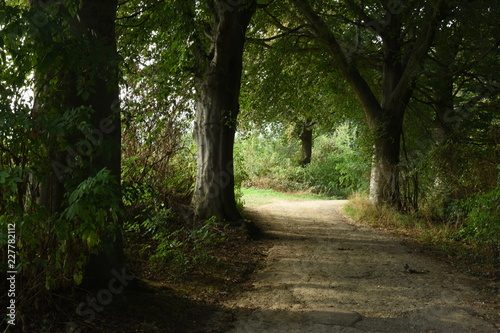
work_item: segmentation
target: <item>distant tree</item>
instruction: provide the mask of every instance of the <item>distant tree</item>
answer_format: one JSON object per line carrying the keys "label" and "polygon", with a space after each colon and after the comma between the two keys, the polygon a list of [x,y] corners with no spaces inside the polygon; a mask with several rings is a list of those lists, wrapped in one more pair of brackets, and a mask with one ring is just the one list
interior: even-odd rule
{"label": "distant tree", "polygon": [[340,124],[347,114],[354,114],[353,109],[357,107],[356,102],[344,80],[339,74],[337,69],[330,65],[327,54],[314,43],[314,37],[301,22],[297,21],[284,2],[273,2],[257,12],[248,34],[248,44],[245,59],[245,68],[243,80],[242,97],[241,131],[271,128],[276,131],[290,131],[301,143],[301,157],[299,163],[304,166],[311,161],[313,141],[315,136],[332,131],[336,124]]}

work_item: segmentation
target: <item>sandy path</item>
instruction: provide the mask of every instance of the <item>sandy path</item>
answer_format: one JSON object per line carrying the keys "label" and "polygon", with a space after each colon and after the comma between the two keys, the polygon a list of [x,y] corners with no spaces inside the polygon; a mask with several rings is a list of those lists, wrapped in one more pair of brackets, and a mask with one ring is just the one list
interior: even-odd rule
{"label": "sandy path", "polygon": [[[400,243],[396,237],[351,222],[338,210],[345,201],[317,201],[289,202],[284,201],[247,209],[273,245],[268,252],[268,259],[264,268],[254,274],[253,288],[240,294],[225,304],[238,314],[231,333],[276,332],[290,333],[295,332],[454,332],[500,332],[495,323],[498,319],[498,308],[494,309],[492,303],[497,303],[492,294],[493,283],[486,286],[491,292],[483,294],[471,285],[478,285],[475,278],[461,274],[446,264],[415,252]],[[429,271],[421,274],[406,272],[404,266],[406,262],[413,271]]]}

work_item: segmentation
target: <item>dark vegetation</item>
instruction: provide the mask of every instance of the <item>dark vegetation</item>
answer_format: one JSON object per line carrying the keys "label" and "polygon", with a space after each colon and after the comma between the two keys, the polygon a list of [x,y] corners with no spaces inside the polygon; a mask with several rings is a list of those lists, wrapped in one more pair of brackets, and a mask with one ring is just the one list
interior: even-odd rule
{"label": "dark vegetation", "polygon": [[[223,0],[37,1],[8,0],[0,3],[0,273],[16,269],[16,326],[7,327],[7,318],[2,317],[1,329],[34,332],[71,331],[72,323],[87,332],[144,332],[182,331],[202,327],[217,310],[217,302],[248,275],[260,259],[259,246],[242,228],[242,187],[268,188],[284,192],[312,193],[333,198],[353,196],[349,210],[356,218],[399,230],[441,247],[455,260],[471,264],[471,272],[498,279],[500,264],[500,75],[499,2],[454,0],[430,2],[408,1],[233,1]],[[124,267],[137,278],[92,320],[74,310],[106,287]],[[9,245],[16,246],[14,268],[8,266]],[[2,278],[1,308],[7,300],[8,283]],[[8,227],[15,224],[15,241],[9,242]]]}

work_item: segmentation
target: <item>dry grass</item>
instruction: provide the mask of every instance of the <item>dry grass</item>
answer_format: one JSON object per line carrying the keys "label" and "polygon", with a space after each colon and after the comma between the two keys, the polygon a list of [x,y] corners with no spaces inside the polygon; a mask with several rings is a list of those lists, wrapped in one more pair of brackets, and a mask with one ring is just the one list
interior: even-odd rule
{"label": "dry grass", "polygon": [[349,197],[349,201],[344,210],[353,218],[358,221],[377,227],[387,228],[396,231],[405,233],[420,233],[433,225],[428,221],[415,218],[409,215],[402,214],[395,209],[387,206],[377,207],[371,203],[365,196],[354,195]]}
{"label": "dry grass", "polygon": [[344,210],[349,216],[357,221],[406,236],[408,240],[417,244],[427,251],[447,259],[454,264],[473,274],[496,279],[500,278],[500,271],[498,255],[495,249],[490,246],[460,239],[457,233],[460,225],[453,223],[434,222],[424,211],[418,216],[403,214],[390,207],[376,207],[364,196],[354,195],[349,198],[349,202],[344,206]]}

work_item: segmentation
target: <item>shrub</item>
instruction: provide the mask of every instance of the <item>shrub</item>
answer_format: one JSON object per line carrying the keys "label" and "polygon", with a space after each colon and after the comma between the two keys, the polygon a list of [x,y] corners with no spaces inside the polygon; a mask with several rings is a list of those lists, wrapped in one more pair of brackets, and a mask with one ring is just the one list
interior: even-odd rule
{"label": "shrub", "polygon": [[479,194],[462,202],[464,207],[468,210],[464,226],[458,231],[459,235],[467,239],[495,245],[498,247],[500,243],[500,187],[498,184],[496,188],[489,192],[484,194]]}
{"label": "shrub", "polygon": [[369,158],[358,142],[356,127],[346,124],[337,128],[335,133],[331,135],[322,135],[315,139],[311,164],[304,167],[299,166],[299,159],[300,146],[298,140],[282,135],[260,134],[237,142],[238,149],[245,152],[245,162],[242,169],[248,176],[248,181],[244,182],[244,186],[271,189],[283,192],[289,192],[306,191],[327,196],[347,197],[348,193],[368,191]]}
{"label": "shrub", "polygon": [[224,227],[214,217],[196,226],[185,226],[175,230],[169,223],[165,223],[167,219],[157,219],[151,220],[148,224],[149,230],[153,235],[153,239],[159,242],[153,254],[150,258],[150,261],[155,267],[167,269],[171,275],[181,275],[200,267],[216,263],[216,259],[209,253],[227,240],[224,231]]}
{"label": "shrub", "polygon": [[[72,287],[81,283],[83,278],[83,271],[90,255],[99,251],[105,246],[101,239],[116,236],[116,222],[121,217],[122,211],[119,198],[116,193],[116,182],[107,169],[103,169],[94,176],[88,178],[79,184],[67,197],[68,203],[67,207],[61,214],[51,215],[43,207],[33,206],[29,214],[11,212],[0,215],[0,226],[7,231],[7,224],[16,224],[17,248],[17,270],[25,281],[29,281],[30,287],[23,290],[21,297],[32,298],[35,294],[37,298],[48,290]],[[6,238],[0,236],[0,247],[5,248]],[[5,267],[0,270],[5,271]]]}

